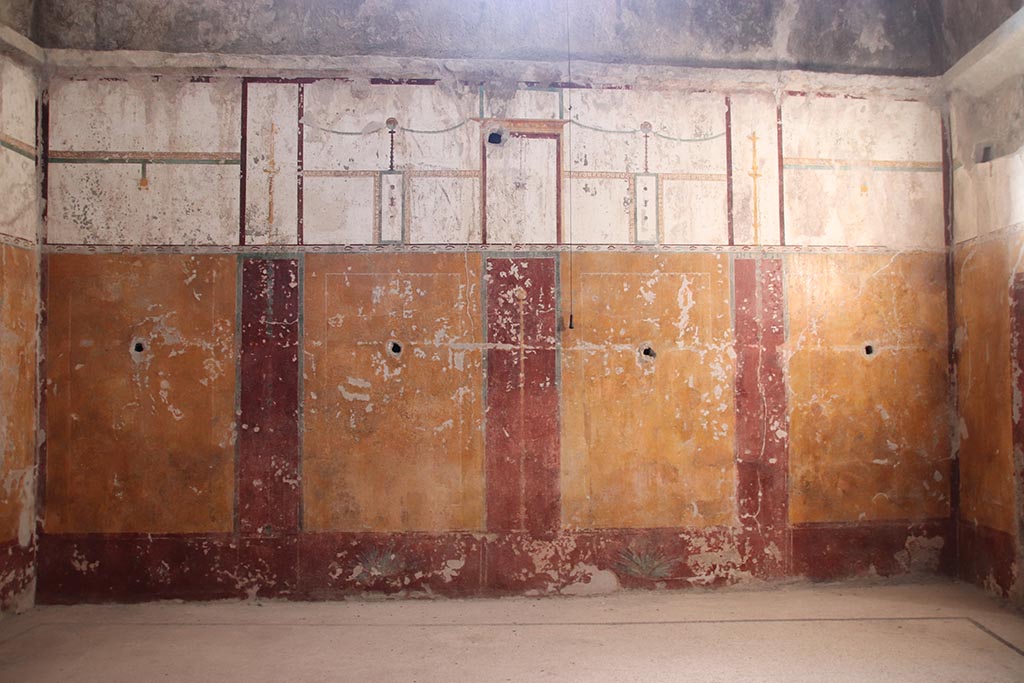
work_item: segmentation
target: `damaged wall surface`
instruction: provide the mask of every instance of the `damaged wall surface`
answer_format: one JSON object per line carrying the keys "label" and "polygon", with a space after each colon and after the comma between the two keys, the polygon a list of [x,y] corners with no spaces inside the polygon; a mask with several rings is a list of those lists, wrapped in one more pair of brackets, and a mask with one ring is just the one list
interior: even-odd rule
{"label": "damaged wall surface", "polygon": [[36,539],[36,467],[37,317],[39,293],[37,233],[38,229],[36,153],[36,80],[32,72],[0,57],[0,191],[5,196],[0,206],[0,611],[23,609],[31,605],[35,587]]}
{"label": "damaged wall surface", "polygon": [[1024,500],[1024,425],[1021,413],[1024,365],[1024,121],[1024,78],[1014,78],[983,99],[957,95],[952,99],[955,211],[956,374],[957,438],[960,466],[959,532],[961,540],[960,572],[964,576],[999,593],[1020,599],[1024,592],[1020,577]]}
{"label": "damaged wall surface", "polygon": [[950,570],[954,562],[949,343],[943,128],[936,102],[898,92],[774,91],[768,88],[640,89],[546,82],[476,83],[366,78],[62,76],[51,78],[45,138],[47,217],[43,264],[46,297],[45,448],[38,596],[42,602],[263,595],[321,599],[362,591],[460,595],[573,592]]}

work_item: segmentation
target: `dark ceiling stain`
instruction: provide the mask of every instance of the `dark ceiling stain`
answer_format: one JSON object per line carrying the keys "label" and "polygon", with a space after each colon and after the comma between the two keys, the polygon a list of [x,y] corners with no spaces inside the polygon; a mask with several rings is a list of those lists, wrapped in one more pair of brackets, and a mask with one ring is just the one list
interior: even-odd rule
{"label": "dark ceiling stain", "polygon": [[[0,4],[0,19],[45,47],[108,50],[157,50],[171,52],[217,52],[233,54],[364,55],[556,61],[565,60],[567,10],[574,57],[602,62],[773,69],[789,68],[856,73],[935,75],[945,70],[1024,4],[1023,0],[509,0],[131,0],[12,0]],[[777,54],[776,39],[789,36]]]}

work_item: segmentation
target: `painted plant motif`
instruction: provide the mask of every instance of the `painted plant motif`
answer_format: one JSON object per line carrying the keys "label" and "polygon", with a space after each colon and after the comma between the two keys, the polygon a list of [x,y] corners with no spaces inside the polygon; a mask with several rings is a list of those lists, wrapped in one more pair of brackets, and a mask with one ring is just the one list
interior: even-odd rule
{"label": "painted plant motif", "polygon": [[392,545],[381,547],[375,547],[368,549],[360,555],[354,578],[359,585],[367,586],[381,581],[392,582],[403,574],[407,565],[406,558],[395,551]]}
{"label": "painted plant motif", "polygon": [[613,569],[618,573],[625,574],[636,578],[654,580],[669,578],[675,568],[680,562],[680,558],[671,558],[658,550],[647,547],[638,548],[630,545],[619,552],[619,558]]}

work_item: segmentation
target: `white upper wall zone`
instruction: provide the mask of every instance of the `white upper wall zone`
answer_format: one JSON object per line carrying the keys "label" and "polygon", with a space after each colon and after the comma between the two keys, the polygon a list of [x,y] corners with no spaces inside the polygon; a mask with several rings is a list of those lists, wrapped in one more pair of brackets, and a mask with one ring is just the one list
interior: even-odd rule
{"label": "white upper wall zone", "polygon": [[941,118],[938,112],[920,102],[811,95],[786,95],[782,105],[782,138],[785,226],[786,244],[888,247],[939,250],[945,247],[943,207]]}
{"label": "white upper wall zone", "polygon": [[36,152],[36,79],[30,71],[11,62],[4,58],[0,58],[0,186],[3,190],[3,198],[0,202],[0,234],[32,243],[36,241],[39,219],[38,189],[35,158]]}
{"label": "white upper wall zone", "polygon": [[[201,83],[175,77],[53,81],[51,88],[49,243],[58,244],[238,245],[244,174],[245,244],[551,244],[555,242],[594,245],[777,245],[943,249],[941,129],[939,113],[925,104],[884,95],[868,99],[814,95],[782,95],[782,151],[778,145],[778,99],[769,93],[491,86],[460,83],[408,84],[339,79],[274,82],[219,77]],[[498,148],[486,142],[488,134],[526,134]]]}

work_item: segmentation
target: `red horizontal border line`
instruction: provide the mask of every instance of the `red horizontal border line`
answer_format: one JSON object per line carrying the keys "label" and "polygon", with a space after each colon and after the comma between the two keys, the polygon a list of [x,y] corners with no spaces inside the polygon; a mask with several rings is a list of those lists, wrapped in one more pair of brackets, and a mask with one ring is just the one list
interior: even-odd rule
{"label": "red horizontal border line", "polygon": [[369,79],[371,85],[400,85],[423,86],[432,86],[437,84],[441,80],[436,78],[413,78],[399,79],[379,77],[373,77]]}
{"label": "red horizontal border line", "polygon": [[313,83],[319,80],[333,80],[345,82],[349,82],[350,79],[339,77],[325,78],[323,79],[311,77],[299,77],[295,78],[281,77],[243,77],[242,82],[252,84],[306,84]]}

